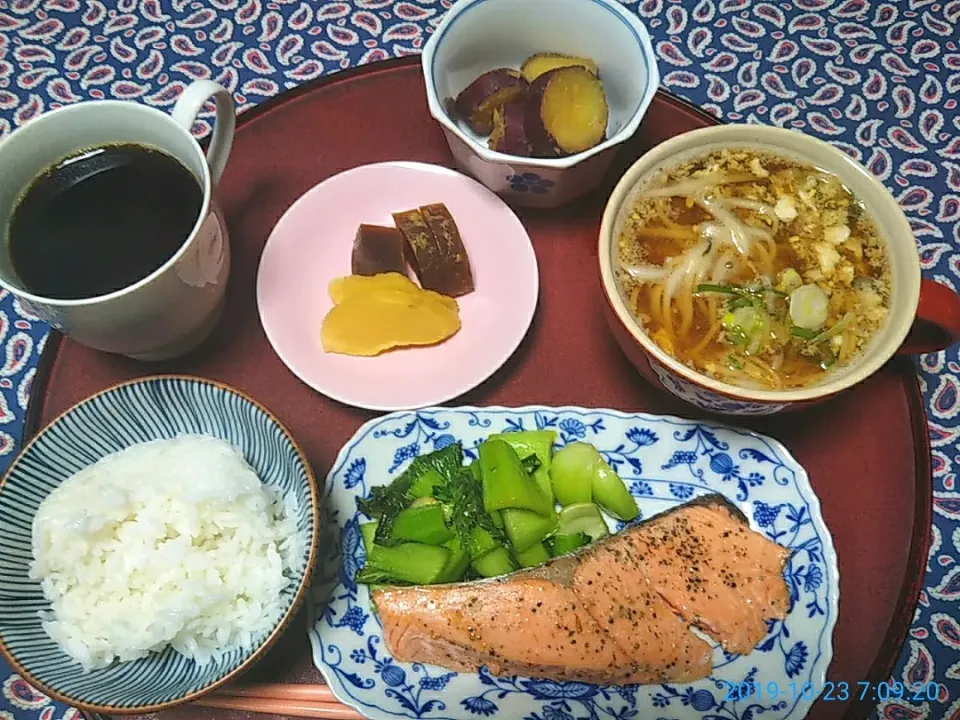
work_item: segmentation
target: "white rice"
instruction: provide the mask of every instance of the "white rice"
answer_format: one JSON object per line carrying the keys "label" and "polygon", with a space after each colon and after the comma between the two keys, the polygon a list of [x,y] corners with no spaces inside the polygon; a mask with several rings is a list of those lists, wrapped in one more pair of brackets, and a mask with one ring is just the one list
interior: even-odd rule
{"label": "white rice", "polygon": [[44,630],[73,658],[88,669],[146,656],[169,645],[186,657],[205,664],[236,648],[248,649],[272,629],[282,614],[281,593],[291,582],[291,570],[302,565],[305,542],[295,527],[296,502],[292,494],[283,499],[265,486],[232,444],[212,437],[189,435],[135,445],[106,457],[68,478],[43,501],[34,520],[32,578],[40,581],[53,610],[42,614]]}

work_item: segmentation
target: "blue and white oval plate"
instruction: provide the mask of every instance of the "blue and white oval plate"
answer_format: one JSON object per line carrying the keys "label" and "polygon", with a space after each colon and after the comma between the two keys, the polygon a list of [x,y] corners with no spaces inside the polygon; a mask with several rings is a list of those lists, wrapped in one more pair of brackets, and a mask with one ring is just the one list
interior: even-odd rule
{"label": "blue and white oval plate", "polygon": [[[802,719],[823,687],[832,652],[832,635],[838,613],[839,579],[836,553],[805,471],[778,441],[745,430],[669,417],[567,407],[480,408],[462,407],[395,413],[367,422],[343,448],[326,482],[320,560],[316,570],[310,630],[314,661],[339,699],[371,719],[416,718],[447,720],[493,716],[532,720],[637,720],[660,717],[682,720],[742,720],[762,714],[764,720]],[[748,656],[732,656],[716,648],[712,677],[690,684],[610,687],[518,677],[495,677],[483,669],[478,673],[455,673],[433,665],[395,663],[385,647],[380,622],[370,609],[368,590],[352,581],[365,559],[355,501],[375,486],[389,483],[417,455],[460,441],[468,457],[475,457],[478,444],[494,432],[554,428],[561,444],[581,440],[594,444],[625,479],[646,518],[705,493],[721,492],[750,518],[752,528],[794,551],[786,571],[793,607],[783,622],[772,622],[766,639]]]}

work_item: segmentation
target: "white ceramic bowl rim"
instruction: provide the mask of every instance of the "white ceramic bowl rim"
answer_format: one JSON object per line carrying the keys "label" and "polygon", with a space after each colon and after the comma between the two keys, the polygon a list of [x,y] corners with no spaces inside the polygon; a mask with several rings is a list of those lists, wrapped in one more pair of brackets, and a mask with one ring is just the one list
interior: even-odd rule
{"label": "white ceramic bowl rim", "polygon": [[[639,158],[626,172],[613,191],[604,210],[599,236],[599,260],[603,290],[619,321],[646,353],[673,373],[695,384],[727,397],[745,401],[786,404],[815,400],[833,395],[861,382],[881,368],[897,351],[909,333],[912,323],[888,324],[877,332],[883,335],[882,343],[866,349],[863,356],[851,364],[847,372],[812,386],[780,391],[751,389],[723,382],[692,369],[661,349],[646,333],[630,311],[618,287],[612,260],[614,233],[620,210],[636,189],[655,170],[672,167],[676,156],[694,153],[692,140],[702,138],[699,146],[715,145],[726,141],[743,145],[754,143],[783,148],[789,154],[805,156],[804,150],[830,153],[836,165],[832,170],[846,185],[851,176],[868,187],[874,198],[881,198],[890,214],[896,217],[895,226],[880,228],[890,245],[893,237],[914,238],[911,228],[896,200],[876,177],[846,153],[824,141],[796,130],[761,125],[730,124],[705,127],[680,134],[656,146]],[[915,317],[919,301],[921,273],[918,255],[915,262],[907,266],[898,263],[893,269],[896,297],[892,297],[890,311]],[[867,203],[875,208],[879,202]]]}
{"label": "white ceramic bowl rim", "polygon": [[464,142],[480,157],[488,162],[507,163],[517,167],[533,167],[563,169],[571,167],[589,158],[626,141],[636,132],[652,100],[660,81],[660,77],[655,52],[648,32],[637,16],[629,11],[616,0],[584,0],[604,8],[619,19],[632,33],[641,49],[646,61],[647,69],[645,84],[639,95],[640,100],[635,111],[618,132],[593,148],[564,158],[526,158],[493,151],[464,132],[449,115],[437,93],[435,81],[435,58],[436,50],[448,30],[466,13],[489,0],[459,0],[451,8],[430,37],[424,48],[421,59],[429,108],[434,119]]}

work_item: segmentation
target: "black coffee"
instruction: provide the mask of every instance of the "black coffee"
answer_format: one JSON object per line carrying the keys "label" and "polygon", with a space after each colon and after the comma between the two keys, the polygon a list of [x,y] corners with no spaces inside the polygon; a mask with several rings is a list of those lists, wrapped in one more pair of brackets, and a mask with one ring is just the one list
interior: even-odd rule
{"label": "black coffee", "polygon": [[203,190],[194,175],[177,160],[161,151],[135,144],[117,144],[80,152],[60,161],[33,181],[12,213],[9,229],[9,249],[13,268],[26,289],[35,294],[56,299],[76,299],[94,297],[122,289],[148,276],[173,256],[189,236],[200,214]]}

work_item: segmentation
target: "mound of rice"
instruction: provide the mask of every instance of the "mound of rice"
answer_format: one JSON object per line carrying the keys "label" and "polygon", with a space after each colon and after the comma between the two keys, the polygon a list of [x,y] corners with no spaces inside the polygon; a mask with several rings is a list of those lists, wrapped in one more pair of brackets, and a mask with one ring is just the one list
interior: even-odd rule
{"label": "mound of rice", "polygon": [[68,654],[88,669],[142,657],[170,646],[188,658],[203,664],[232,649],[252,647],[272,629],[282,614],[281,593],[291,582],[291,571],[302,562],[305,540],[299,537],[294,523],[296,507],[294,497],[282,498],[264,485],[236,448],[225,441],[206,436],[189,435],[139,444],[108,456],[68,478],[43,501],[34,520],[32,578],[40,581],[53,610],[43,614],[43,628]]}

